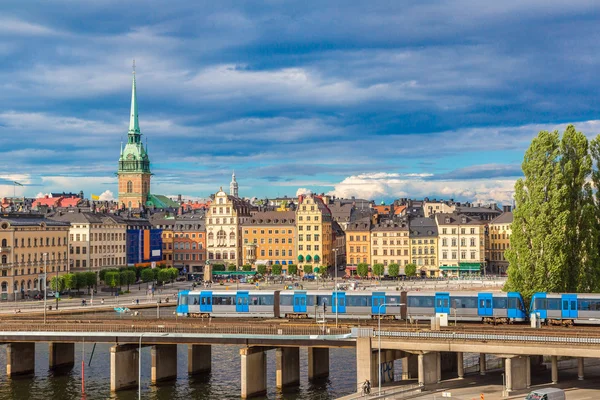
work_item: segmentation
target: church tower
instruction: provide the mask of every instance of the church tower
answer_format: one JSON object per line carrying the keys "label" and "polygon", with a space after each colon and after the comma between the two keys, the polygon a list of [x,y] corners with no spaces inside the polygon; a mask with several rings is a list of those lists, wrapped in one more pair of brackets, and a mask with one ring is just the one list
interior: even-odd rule
{"label": "church tower", "polygon": [[230,195],[235,197],[239,197],[238,194],[238,184],[236,180],[235,173],[234,171],[232,175],[232,180],[230,184]]}
{"label": "church tower", "polygon": [[134,63],[130,120],[127,143],[124,148],[121,143],[121,151],[118,166],[118,197],[119,205],[124,207],[137,209],[146,204],[150,191],[150,181],[151,177],[150,162],[147,152],[141,140],[141,135],[139,125],[138,116],[135,73],[135,61]]}

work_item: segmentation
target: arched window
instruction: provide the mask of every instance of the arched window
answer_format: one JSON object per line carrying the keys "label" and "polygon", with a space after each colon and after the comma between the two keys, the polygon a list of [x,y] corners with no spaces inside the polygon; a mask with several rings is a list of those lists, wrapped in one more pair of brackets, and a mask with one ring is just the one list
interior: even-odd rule
{"label": "arched window", "polygon": [[214,234],[211,232],[209,232],[208,237],[209,240],[213,240],[214,238]]}
{"label": "arched window", "polygon": [[229,236],[229,238],[231,241],[235,241],[235,233],[233,232],[231,232]]}
{"label": "arched window", "polygon": [[6,264],[7,262],[7,257],[6,255],[2,255],[1,262],[2,260],[2,264]]}
{"label": "arched window", "polygon": [[128,181],[127,184],[127,193],[132,193],[133,191],[133,186],[132,181]]}
{"label": "arched window", "polygon": [[2,282],[1,286],[2,292],[7,292],[7,286],[8,288],[7,282]]}
{"label": "arched window", "polygon": [[18,282],[14,282],[13,289],[13,290],[15,293],[18,289]]}
{"label": "arched window", "polygon": [[132,208],[132,203],[130,200],[128,203],[128,208],[132,209],[130,208]]}
{"label": "arched window", "polygon": [[231,251],[233,252],[230,252],[230,259],[235,260],[236,258],[235,252]]}
{"label": "arched window", "polygon": [[31,288],[32,281],[30,280],[28,280],[27,283],[27,289],[30,290]]}
{"label": "arched window", "polygon": [[193,242],[192,245],[192,249],[194,249],[195,251],[196,247],[196,243]]}
{"label": "arched window", "polygon": [[223,254],[223,259],[228,259],[228,254],[229,253],[225,252]]}
{"label": "arched window", "polygon": [[3,247],[7,247],[7,241],[6,239],[2,239],[2,241],[1,246]]}
{"label": "arched window", "polygon": [[220,230],[217,234],[217,245],[220,246],[224,246],[226,241],[227,236],[224,230]]}

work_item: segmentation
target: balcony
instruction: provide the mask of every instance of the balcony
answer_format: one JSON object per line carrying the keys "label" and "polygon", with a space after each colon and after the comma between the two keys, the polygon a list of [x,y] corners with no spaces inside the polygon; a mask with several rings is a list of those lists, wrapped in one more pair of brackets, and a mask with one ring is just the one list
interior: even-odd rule
{"label": "balcony", "polygon": [[7,253],[11,252],[11,247],[9,246],[1,246],[0,249],[0,253]]}

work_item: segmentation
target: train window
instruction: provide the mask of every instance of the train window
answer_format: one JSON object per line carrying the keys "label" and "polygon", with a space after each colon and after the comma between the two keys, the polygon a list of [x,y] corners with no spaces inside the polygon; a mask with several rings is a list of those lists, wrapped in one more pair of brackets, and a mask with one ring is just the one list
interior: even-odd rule
{"label": "train window", "polygon": [[560,299],[547,299],[547,310],[559,310],[561,309],[560,304]]}
{"label": "train window", "polygon": [[596,300],[578,299],[578,309],[584,311],[599,311],[600,309],[600,300]]}
{"label": "train window", "polygon": [[387,296],[386,299],[387,302],[391,304],[400,304],[400,297],[398,296]]}
{"label": "train window", "polygon": [[506,309],[507,307],[507,298],[499,298],[495,297],[494,299],[493,297],[493,305],[495,309]]}
{"label": "train window", "polygon": [[477,308],[477,298],[475,297],[452,297],[451,300],[452,308]]}
{"label": "train window", "polygon": [[183,305],[188,305],[188,296],[180,296],[180,304]]}
{"label": "train window", "polygon": [[371,297],[367,296],[347,296],[346,299],[346,305],[350,307],[366,307],[371,305]]}
{"label": "train window", "polygon": [[508,308],[511,309],[519,309],[518,298],[513,297],[509,297],[511,298],[508,298]]}
{"label": "train window", "polygon": [[433,296],[415,296],[413,297],[409,297],[408,302],[408,306],[411,307],[427,307],[431,308],[434,307],[434,303],[435,299]]}
{"label": "train window", "polygon": [[314,306],[315,304],[315,296],[307,296],[306,299],[307,300],[306,303],[307,306]]}
{"label": "train window", "polygon": [[236,296],[231,296],[227,295],[229,296],[213,296],[213,305],[235,305],[235,301],[234,297]]}
{"label": "train window", "polygon": [[280,295],[280,305],[285,306],[291,306],[293,302],[293,296]]}
{"label": "train window", "polygon": [[197,295],[193,295],[195,296],[190,296],[191,300],[191,304],[196,305],[200,304],[199,303],[199,296]]}
{"label": "train window", "polygon": [[534,309],[537,310],[546,310],[547,308],[547,299],[543,298],[536,298],[534,302]]}
{"label": "train window", "polygon": [[322,306],[323,304],[330,305],[331,303],[331,296],[320,295],[318,296],[317,297],[317,304],[318,306]]}
{"label": "train window", "polygon": [[206,297],[202,297],[201,300],[201,304],[203,305],[207,305],[207,299]]}
{"label": "train window", "polygon": [[[256,305],[273,305],[274,303],[274,296],[270,295],[258,295],[260,296],[255,296],[251,298],[252,300],[251,304]],[[256,298],[256,303],[255,301]]]}

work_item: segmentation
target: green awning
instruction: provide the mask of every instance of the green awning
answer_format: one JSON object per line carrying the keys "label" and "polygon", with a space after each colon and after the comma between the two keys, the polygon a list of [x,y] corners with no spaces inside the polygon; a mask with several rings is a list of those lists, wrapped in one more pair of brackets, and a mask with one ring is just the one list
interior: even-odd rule
{"label": "green awning", "polygon": [[457,266],[447,266],[443,265],[445,266],[440,266],[439,269],[444,271],[453,270],[459,270],[459,267]]}
{"label": "green awning", "polygon": [[481,264],[479,263],[459,263],[460,271],[480,271],[481,267]]}
{"label": "green awning", "polygon": [[313,258],[315,262],[318,262],[320,259],[321,258],[317,255],[316,254]]}
{"label": "green awning", "polygon": [[239,276],[246,275],[253,275],[257,274],[257,271],[215,271],[211,273],[214,275],[241,275]]}
{"label": "green awning", "polygon": [[298,261],[302,262],[304,259],[305,258],[301,255],[298,255]]}
{"label": "green awning", "polygon": [[312,256],[308,255],[306,257],[306,262],[310,262],[311,261],[311,257]]}

